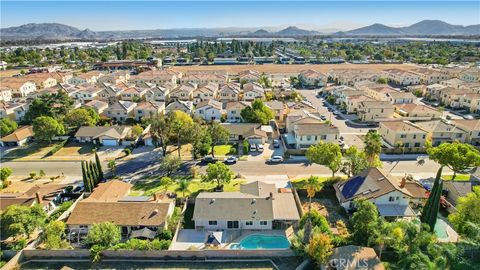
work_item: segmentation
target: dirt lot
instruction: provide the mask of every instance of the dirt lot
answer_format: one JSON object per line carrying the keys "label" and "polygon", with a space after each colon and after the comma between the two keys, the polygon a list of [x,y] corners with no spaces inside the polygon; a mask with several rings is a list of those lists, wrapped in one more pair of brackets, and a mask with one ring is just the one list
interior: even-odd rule
{"label": "dirt lot", "polygon": [[10,70],[4,70],[0,71],[0,78],[9,77],[11,77],[15,75],[20,74],[21,70],[19,69],[14,69]]}
{"label": "dirt lot", "polygon": [[322,72],[327,72],[336,69],[368,69],[381,71],[382,70],[396,68],[408,70],[418,67],[416,65],[408,64],[347,64],[321,64],[313,65],[315,64],[291,65],[274,64],[256,65],[219,65],[197,66],[177,66],[170,68],[176,71],[186,72],[191,71],[226,71],[235,74],[244,70],[255,70],[262,73],[297,73],[303,70],[310,69],[316,70]]}

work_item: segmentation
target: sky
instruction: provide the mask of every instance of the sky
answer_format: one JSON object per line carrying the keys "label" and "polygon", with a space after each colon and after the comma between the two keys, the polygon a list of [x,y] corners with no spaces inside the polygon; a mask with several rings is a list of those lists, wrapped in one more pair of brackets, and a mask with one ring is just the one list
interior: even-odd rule
{"label": "sky", "polygon": [[406,26],[425,19],[437,19],[453,24],[467,25],[480,24],[480,1],[326,1],[308,1],[304,2],[292,1],[245,1],[241,2],[233,1],[178,1],[172,2],[162,1],[9,1],[0,0],[0,28],[32,23],[56,22],[76,27],[82,30],[88,28],[95,31],[110,30],[131,30],[185,28],[250,27],[261,27],[295,25],[311,28],[315,26],[351,29],[357,27],[378,23],[394,26]]}

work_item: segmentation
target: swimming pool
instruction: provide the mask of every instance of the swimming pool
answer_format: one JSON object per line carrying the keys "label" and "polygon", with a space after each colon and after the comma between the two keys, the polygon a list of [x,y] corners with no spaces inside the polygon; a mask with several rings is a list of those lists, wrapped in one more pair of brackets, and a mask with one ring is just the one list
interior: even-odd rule
{"label": "swimming pool", "polygon": [[287,249],[291,246],[288,240],[285,236],[277,235],[252,234],[246,237],[239,242],[241,243],[230,245],[229,249],[243,249],[247,250],[264,249]]}
{"label": "swimming pool", "polygon": [[[447,227],[449,227],[449,225],[443,220],[439,218],[437,218],[437,221],[434,228],[434,232],[438,239],[441,240],[446,240],[449,238],[449,234],[447,232]],[[414,223],[419,224],[420,224],[420,220],[416,218],[415,220],[414,218]]]}

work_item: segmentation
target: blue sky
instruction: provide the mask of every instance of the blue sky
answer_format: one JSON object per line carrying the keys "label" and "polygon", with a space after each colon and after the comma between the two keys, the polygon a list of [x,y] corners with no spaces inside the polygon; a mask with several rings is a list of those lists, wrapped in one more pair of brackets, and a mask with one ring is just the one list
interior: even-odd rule
{"label": "blue sky", "polygon": [[317,25],[325,27],[348,27],[368,25],[374,23],[380,23],[393,26],[405,26],[426,19],[439,19],[449,23],[466,25],[475,24],[480,24],[480,1],[426,1],[422,2],[412,1],[317,1],[298,2],[288,1],[268,1],[264,2],[252,1],[237,2],[233,1],[216,1],[212,2],[198,1],[189,2],[185,1],[168,2],[164,1],[122,1],[118,2],[110,1],[6,1],[0,0],[1,10],[1,27],[16,26],[27,23],[55,22],[70,25],[81,29],[102,30],[162,29],[175,28],[218,27],[253,27],[287,25]]}

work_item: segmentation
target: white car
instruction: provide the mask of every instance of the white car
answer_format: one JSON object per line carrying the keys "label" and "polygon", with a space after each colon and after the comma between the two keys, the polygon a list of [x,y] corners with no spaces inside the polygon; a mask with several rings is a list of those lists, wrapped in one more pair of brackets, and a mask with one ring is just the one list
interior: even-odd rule
{"label": "white car", "polygon": [[257,148],[255,144],[251,144],[250,147],[250,152],[256,152],[257,150]]}
{"label": "white car", "polygon": [[234,156],[229,156],[224,159],[224,163],[228,164],[232,164],[236,163],[238,159]]}
{"label": "white car", "polygon": [[266,161],[269,163],[282,163],[284,161],[283,157],[279,156],[273,156]]}
{"label": "white car", "polygon": [[258,144],[257,147],[258,152],[263,152],[264,150],[264,146],[262,144]]}

